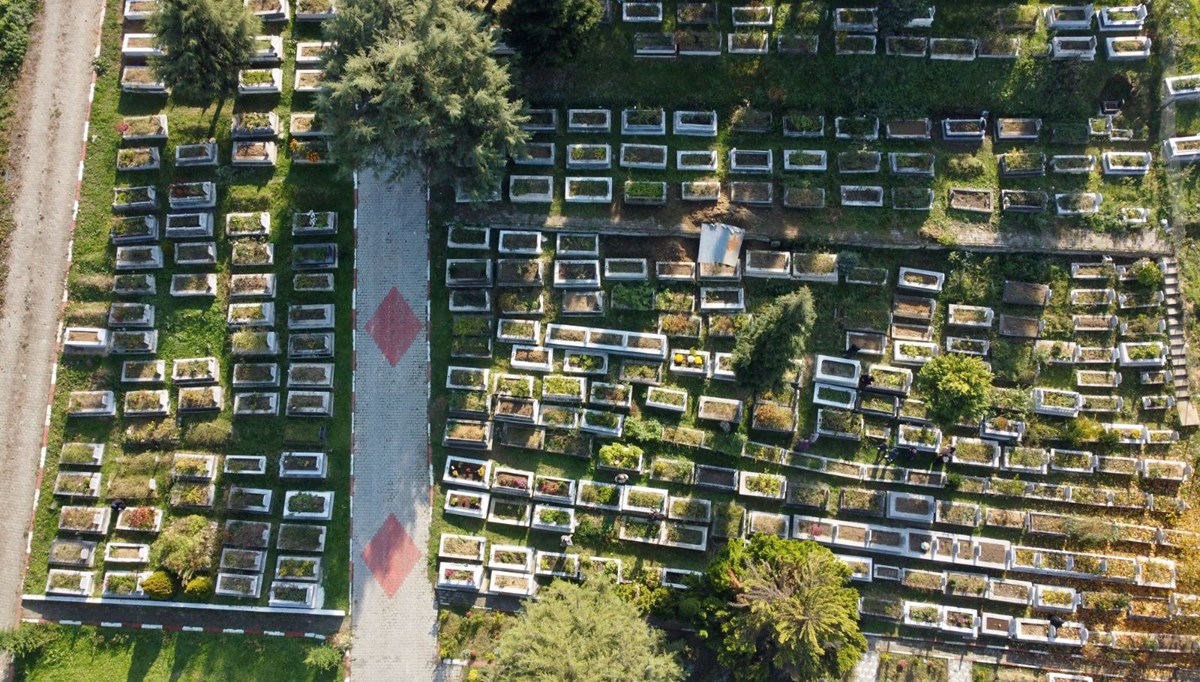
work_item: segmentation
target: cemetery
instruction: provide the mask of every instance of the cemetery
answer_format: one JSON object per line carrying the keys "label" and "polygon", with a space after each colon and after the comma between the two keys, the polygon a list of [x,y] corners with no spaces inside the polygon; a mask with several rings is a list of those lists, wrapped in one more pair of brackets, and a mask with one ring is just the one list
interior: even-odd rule
{"label": "cemetery", "polygon": [[[46,458],[46,479],[35,522],[26,592],[131,600],[162,599],[293,609],[346,608],[348,595],[349,347],[352,285],[349,260],[337,257],[352,244],[352,185],[324,166],[279,150],[321,139],[311,117],[321,74],[307,47],[305,69],[296,69],[297,43],[316,45],[332,4],[292,19],[284,2],[281,20],[264,23],[255,65],[242,71],[237,101],[226,107],[213,136],[205,134],[212,115],[154,93],[146,64],[155,41],[144,29],[147,0],[134,0],[105,25],[103,54],[123,64],[99,78],[76,242],[76,264],[70,276],[64,351]],[[204,558],[189,581],[163,572],[166,546],[186,528],[196,530]]]}
{"label": "cemetery", "polygon": [[[433,428],[434,462],[474,467],[469,483],[444,470],[435,508],[469,495],[471,508],[434,521],[439,584],[487,603],[496,595],[529,595],[547,583],[539,561],[484,562],[489,549],[556,559],[555,575],[584,576],[559,556],[617,564],[623,581],[686,590],[724,543],[765,533],[824,544],[850,567],[865,631],[1071,654],[1085,647],[1117,652],[1200,652],[1200,640],[1146,614],[1180,622],[1180,570],[1194,535],[1175,527],[1192,473],[1186,444],[1193,425],[1179,290],[1180,268],[1159,226],[1167,162],[1200,158],[1194,107],[1173,136],[1157,139],[1157,87],[1184,106],[1200,84],[1182,75],[1166,78],[1145,59],[1160,47],[1148,7],[991,3],[930,3],[928,17],[881,29],[876,9],[819,2],[719,6],[709,3],[637,2],[615,5],[600,30],[607,53],[580,55],[569,82],[549,93],[528,92],[530,145],[493,196],[444,195],[431,236],[434,419],[469,420],[491,446],[469,449],[448,429]],[[735,359],[739,338],[778,298],[804,288],[813,294],[817,320],[806,348],[774,386],[752,388],[739,380]],[[936,419],[919,378],[925,365],[944,356],[977,358],[992,379],[982,417],[950,424]],[[745,228],[745,241],[730,260],[715,262],[701,244],[713,224]],[[468,259],[478,273],[511,271],[518,238],[522,276],[462,278],[458,265]],[[563,493],[550,499],[528,492],[544,479]],[[1110,610],[1095,608],[1116,592],[1128,596]],[[458,380],[474,369],[470,389]]]}

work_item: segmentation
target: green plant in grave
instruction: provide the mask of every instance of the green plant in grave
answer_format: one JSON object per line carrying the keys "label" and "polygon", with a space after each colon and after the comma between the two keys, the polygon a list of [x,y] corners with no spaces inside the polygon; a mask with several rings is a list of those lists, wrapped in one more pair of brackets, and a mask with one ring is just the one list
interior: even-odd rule
{"label": "green plant in grave", "polygon": [[606,465],[614,468],[629,469],[636,468],[643,454],[643,450],[637,446],[618,443],[612,443],[601,447],[599,454],[600,461]]}
{"label": "green plant in grave", "polygon": [[979,357],[951,353],[936,356],[922,367],[916,378],[917,387],[927,399],[930,417],[938,424],[947,427],[966,421],[973,421],[982,417],[991,404],[992,372]]}

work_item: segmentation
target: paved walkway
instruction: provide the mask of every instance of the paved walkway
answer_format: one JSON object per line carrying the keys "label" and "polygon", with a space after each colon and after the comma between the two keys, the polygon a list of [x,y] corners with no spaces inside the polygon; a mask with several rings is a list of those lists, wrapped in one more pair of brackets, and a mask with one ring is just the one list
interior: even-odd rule
{"label": "paved walkway", "polygon": [[427,403],[429,370],[425,326],[428,285],[428,254],[426,198],[419,176],[409,175],[397,185],[368,172],[360,176],[356,255],[357,274],[353,510],[353,576],[351,673],[356,682],[403,680],[413,682],[433,679],[436,659],[434,593],[425,573],[430,517],[430,495]]}
{"label": "paved walkway", "polygon": [[0,494],[10,512],[0,516],[0,629],[15,625],[19,619],[27,534],[36,484],[49,388],[56,355],[57,326],[61,309],[65,273],[85,121],[89,111],[90,66],[99,35],[101,0],[45,0],[37,35],[32,39],[17,97],[17,108],[12,118],[11,176],[5,174],[13,195],[14,230],[6,239],[9,254],[0,324],[0,395],[5,396],[5,408],[0,411],[0,467],[5,472]]}

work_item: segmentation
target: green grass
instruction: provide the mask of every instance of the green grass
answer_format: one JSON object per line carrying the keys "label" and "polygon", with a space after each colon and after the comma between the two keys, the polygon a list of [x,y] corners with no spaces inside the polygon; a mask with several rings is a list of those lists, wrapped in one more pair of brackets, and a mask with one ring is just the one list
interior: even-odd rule
{"label": "green grass", "polygon": [[159,631],[117,632],[89,627],[62,629],[62,636],[34,658],[18,660],[15,679],[27,682],[67,682],[75,680],[89,680],[97,682],[122,682],[126,680],[144,680],[148,682],[206,682],[214,680],[280,680],[330,682],[341,678],[340,671],[318,672],[304,665],[306,652],[318,644],[310,640],[227,635],[163,632]]}
{"label": "green grass", "polygon": [[[157,480],[160,496],[154,504],[165,506],[170,482],[170,450],[268,456],[266,478],[218,476],[217,509],[208,514],[220,519],[222,496],[231,484],[276,488],[273,520],[278,526],[283,490],[336,490],[334,520],[329,523],[323,566],[327,608],[345,608],[348,603],[348,492],[352,321],[351,317],[353,192],[349,181],[336,177],[331,167],[292,166],[284,134],[278,137],[279,161],[274,169],[235,169],[230,166],[230,117],[235,111],[273,109],[286,127],[290,111],[312,110],[312,95],[291,95],[291,78],[286,76],[283,96],[243,98],[225,105],[213,126],[214,106],[204,109],[160,97],[122,94],[119,90],[120,1],[110,0],[104,33],[89,147],[74,247],[74,261],[68,284],[67,324],[82,321],[107,307],[114,250],[108,241],[113,186],[154,184],[159,188],[160,204],[165,208],[165,185],[174,180],[214,180],[219,188],[214,230],[218,253],[219,294],[215,299],[173,298],[168,293],[171,272],[198,272],[172,266],[172,240],[162,240],[166,267],[157,273],[158,295],[143,300],[156,305],[159,346],[157,357],[166,360],[168,373],[174,358],[216,356],[220,362],[220,384],[225,388],[226,406],[219,416],[181,416],[183,438],[146,472]],[[335,412],[324,448],[330,452],[328,479],[323,481],[277,481],[278,454],[285,449],[285,426],[301,420],[284,418],[232,418],[232,366],[225,318],[231,245],[224,232],[224,214],[236,211],[268,211],[271,215],[271,242],[275,244],[276,331],[285,350],[288,304],[336,302]],[[122,471],[123,433],[131,419],[67,419],[63,411],[70,391],[112,389],[120,393],[121,355],[105,359],[68,357],[60,364],[41,501],[35,521],[33,549],[25,590],[44,591],[48,545],[55,535],[58,503],[52,494],[58,454],[64,441],[105,442],[108,446],[102,471],[105,485]],[[337,210],[340,228],[336,238],[316,238],[316,242],[337,241],[339,248],[335,295],[295,293],[291,287],[292,211]],[[120,141],[115,127],[122,117],[162,112],[169,117],[170,139],[163,149],[164,168],[159,172],[119,173],[114,168]],[[174,146],[201,142],[212,136],[217,139],[222,166],[218,169],[173,169]],[[286,72],[291,74],[295,49],[285,28]],[[320,28],[300,26],[298,39],[316,39]],[[274,358],[286,372],[286,355]],[[272,548],[267,565],[274,566],[275,552]]]}

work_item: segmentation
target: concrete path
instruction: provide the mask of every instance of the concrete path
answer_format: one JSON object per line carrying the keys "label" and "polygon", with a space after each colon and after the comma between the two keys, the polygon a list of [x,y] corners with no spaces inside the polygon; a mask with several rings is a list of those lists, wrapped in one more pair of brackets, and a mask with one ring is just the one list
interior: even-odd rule
{"label": "concrete path", "polygon": [[428,251],[426,197],[420,176],[410,174],[397,184],[364,172],[359,183],[356,258],[356,301],[353,514],[352,542],[353,574],[351,675],[358,682],[403,680],[414,682],[433,679],[436,660],[436,610],[433,590],[426,576],[426,554],[431,516],[427,403],[429,372],[426,320],[428,289]]}
{"label": "concrete path", "polygon": [[89,113],[89,90],[92,79],[91,65],[100,30],[101,0],[45,0],[38,30],[32,41],[18,92],[7,181],[13,194],[14,231],[7,237],[8,261],[0,323],[0,395],[5,396],[5,408],[0,411],[0,467],[5,471],[0,496],[12,512],[0,517],[0,628],[14,626],[20,618],[26,540],[38,471],[52,370],[57,351],[57,327],[62,307],[63,286],[83,142],[84,125]]}

